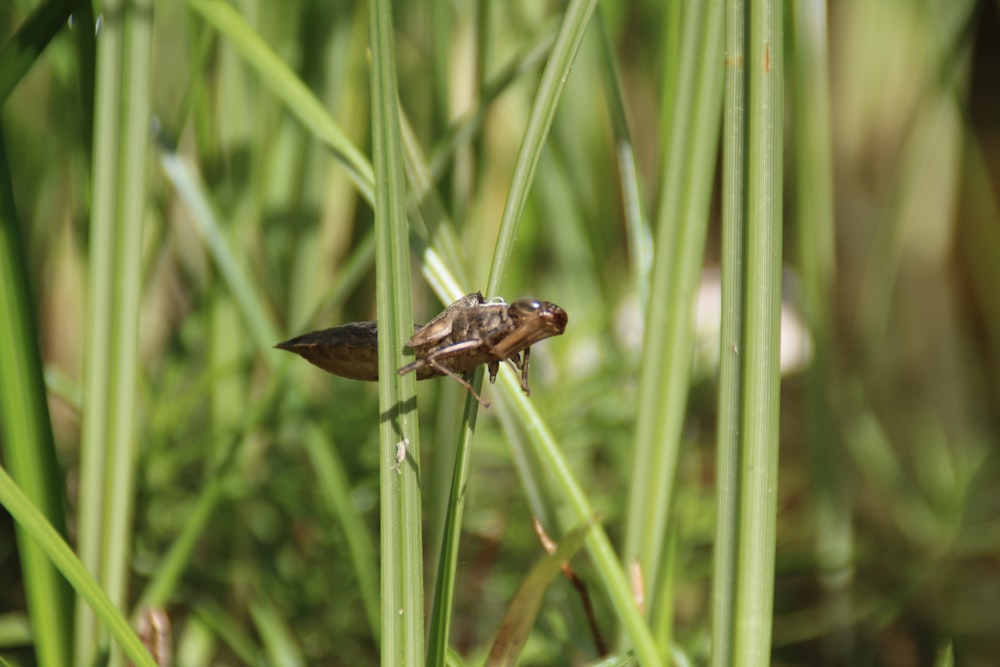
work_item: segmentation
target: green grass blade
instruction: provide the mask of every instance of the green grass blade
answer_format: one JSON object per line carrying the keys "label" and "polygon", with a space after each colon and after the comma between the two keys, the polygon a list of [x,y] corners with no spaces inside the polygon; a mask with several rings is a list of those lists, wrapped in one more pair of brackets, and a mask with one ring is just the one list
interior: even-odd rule
{"label": "green grass blade", "polygon": [[[118,180],[120,169],[120,144],[122,83],[121,75],[124,45],[123,21],[115,20],[103,24],[96,66],[95,126],[92,165],[93,190],[91,203],[87,287],[87,319],[84,379],[85,410],[82,416],[78,546],[81,562],[103,582],[105,491],[110,483],[105,466],[112,456],[110,442],[112,436],[111,411],[115,400],[111,393],[116,357],[113,353],[115,263],[116,259],[116,230],[119,217]],[[78,601],[76,613],[75,659],[77,665],[91,665],[97,653],[99,640],[94,616],[82,601]],[[114,1],[104,5],[104,12],[120,18],[124,2]]]}
{"label": "green grass blade", "polygon": [[723,301],[720,382],[718,510],[713,602],[713,664],[765,665],[770,663],[774,575],[778,445],[779,389],[779,335],[781,292],[782,116],[783,75],[781,2],[763,2],[751,6],[747,17],[742,3],[734,0],[727,4],[727,91],[725,121],[723,240]]}
{"label": "green grass blade", "polygon": [[[372,56],[371,74],[373,153],[375,184],[376,287],[379,336],[380,475],[382,622],[382,665],[421,665],[424,657],[421,504],[419,484],[419,447],[414,374],[400,375],[395,371],[413,358],[412,350],[404,355],[404,345],[413,332],[409,264],[409,238],[406,214],[406,201],[391,5],[390,0],[375,0],[369,4],[369,34]],[[398,447],[410,464],[397,465]]]}
{"label": "green grass blade", "polygon": [[[740,449],[739,437],[743,370],[738,353],[745,315],[741,298],[744,282],[745,211],[743,185],[745,174],[742,167],[746,137],[746,119],[743,112],[747,100],[745,62],[745,24],[743,3],[727,2],[726,52],[731,56],[726,63],[725,111],[723,129],[724,143],[722,233],[722,276],[723,308],[721,324],[722,355],[720,359],[717,473],[717,511],[713,574],[712,625],[713,635],[712,664],[717,667],[729,664],[733,657],[736,634],[736,576],[740,545],[738,540]],[[726,341],[733,341],[734,349],[726,350]]]}
{"label": "green grass blade", "polygon": [[14,482],[4,469],[0,467],[0,503],[41,548],[54,565],[65,577],[80,597],[106,626],[131,661],[143,667],[157,667],[151,656],[130,626],[127,620],[53,527]]}
{"label": "green grass blade", "polygon": [[[720,62],[722,30],[722,8],[719,1],[685,6],[679,61],[667,64],[680,70],[666,78],[678,88],[664,91],[664,98],[687,101],[667,116],[673,124],[665,129],[663,147],[667,160],[659,190],[662,198],[657,216],[656,247],[640,378],[624,555],[626,562],[640,561],[647,600],[651,600],[653,615],[668,614],[674,603],[663,593],[670,583],[660,581],[675,485],[687,401],[694,344],[694,299],[700,280],[717,153],[722,92],[722,72]],[[658,636],[660,643],[669,644],[669,636]],[[663,617],[656,627],[669,627]]]}
{"label": "green grass blade", "polygon": [[[139,0],[130,4],[124,16],[125,30],[122,66],[122,121],[118,139],[122,160],[116,180],[119,204],[116,235],[112,338],[115,362],[110,388],[114,400],[109,417],[111,456],[109,460],[104,550],[105,584],[109,597],[126,610],[128,603],[128,586],[132,572],[131,564],[136,464],[138,453],[136,394],[138,370],[138,334],[140,301],[143,283],[142,266],[142,241],[146,207],[146,181],[150,136],[151,72],[153,17],[152,0]],[[118,651],[112,653],[111,666],[124,664]]]}
{"label": "green grass blade", "polygon": [[[5,460],[14,477],[46,518],[64,534],[66,523],[63,492],[64,480],[57,461],[43,377],[39,342],[25,250],[15,205],[2,123],[0,123],[0,342],[0,436]],[[69,589],[35,542],[19,527],[17,532],[18,550],[34,637],[36,656],[40,665],[65,666],[70,664],[72,603]]]}

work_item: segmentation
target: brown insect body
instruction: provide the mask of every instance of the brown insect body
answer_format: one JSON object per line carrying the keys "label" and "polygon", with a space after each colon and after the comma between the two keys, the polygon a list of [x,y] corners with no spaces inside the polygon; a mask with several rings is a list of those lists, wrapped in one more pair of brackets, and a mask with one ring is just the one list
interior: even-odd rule
{"label": "brown insect body", "polygon": [[[509,304],[487,300],[478,292],[463,296],[422,327],[418,325],[407,343],[418,359],[399,370],[400,375],[416,370],[418,379],[447,375],[473,391],[466,378],[480,364],[488,364],[492,383],[501,361],[510,361],[521,373],[521,389],[530,394],[527,377],[530,346],[543,339],[564,333],[568,317],[558,305],[531,299],[519,299]],[[299,336],[275,346],[295,353],[330,373],[356,380],[378,380],[377,325],[373,320],[348,324]]]}

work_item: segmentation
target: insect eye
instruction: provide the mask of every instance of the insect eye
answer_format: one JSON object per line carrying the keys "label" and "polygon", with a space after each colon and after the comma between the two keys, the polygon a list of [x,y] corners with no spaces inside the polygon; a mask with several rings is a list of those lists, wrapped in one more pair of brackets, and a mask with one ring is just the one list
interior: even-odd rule
{"label": "insect eye", "polygon": [[542,308],[541,302],[537,300],[529,298],[522,298],[513,302],[510,307],[522,313],[528,313],[537,311]]}

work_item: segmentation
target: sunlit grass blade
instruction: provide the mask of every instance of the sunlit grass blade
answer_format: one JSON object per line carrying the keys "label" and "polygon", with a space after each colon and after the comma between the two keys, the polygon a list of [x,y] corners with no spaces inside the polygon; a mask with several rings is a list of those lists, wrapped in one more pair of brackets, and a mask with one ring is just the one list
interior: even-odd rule
{"label": "sunlit grass blade", "polygon": [[[118,215],[117,184],[119,165],[118,129],[121,123],[121,84],[120,75],[123,37],[121,21],[115,21],[103,28],[97,64],[97,89],[95,107],[95,143],[93,148],[91,220],[88,258],[86,339],[84,379],[85,411],[82,417],[78,549],[82,562],[95,576],[101,572],[105,554],[102,540],[104,519],[105,489],[108,484],[104,463],[110,458],[111,380],[114,361],[112,350],[113,298],[116,220]],[[97,652],[96,623],[92,612],[79,600],[76,607],[75,656],[77,665],[91,664]],[[109,9],[120,15],[122,3],[114,3]]]}

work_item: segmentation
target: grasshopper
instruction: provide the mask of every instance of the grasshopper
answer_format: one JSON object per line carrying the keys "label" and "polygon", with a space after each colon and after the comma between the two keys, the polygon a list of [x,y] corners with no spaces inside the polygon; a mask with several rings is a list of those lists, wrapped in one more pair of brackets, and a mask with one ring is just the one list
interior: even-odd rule
{"label": "grasshopper", "polygon": [[[543,339],[563,334],[568,320],[565,311],[553,303],[523,297],[509,304],[498,301],[487,301],[480,292],[469,294],[454,302],[424,326],[415,325],[413,335],[405,344],[415,352],[416,360],[399,369],[400,376],[415,371],[419,380],[445,375],[460,383],[485,407],[490,406],[472,387],[467,379],[480,364],[487,364],[491,384],[495,379],[501,362],[507,361],[521,373],[520,387],[529,396],[528,374],[530,347]],[[293,352],[330,373],[352,379],[374,381],[378,379],[377,347],[377,322],[364,321],[313,332],[279,343],[275,347]]]}

